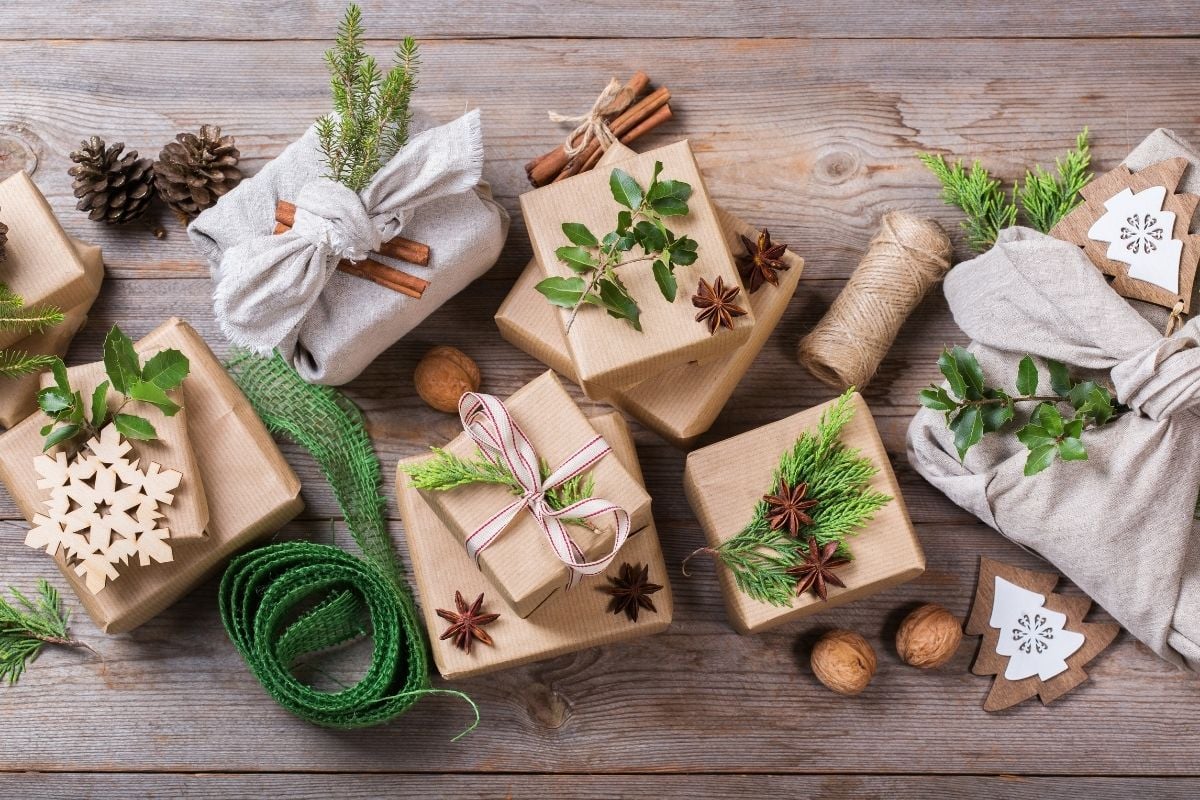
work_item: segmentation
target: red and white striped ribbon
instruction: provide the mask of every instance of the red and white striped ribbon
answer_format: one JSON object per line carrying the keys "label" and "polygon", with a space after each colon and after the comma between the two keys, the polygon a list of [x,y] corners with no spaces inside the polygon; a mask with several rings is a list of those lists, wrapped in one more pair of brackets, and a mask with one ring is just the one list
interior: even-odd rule
{"label": "red and white striped ribbon", "polygon": [[[465,393],[459,400],[459,412],[463,427],[487,459],[511,472],[522,487],[523,494],[490,518],[468,537],[465,543],[468,554],[478,562],[480,554],[504,532],[523,508],[528,509],[543,530],[555,556],[570,569],[569,588],[577,584],[583,576],[598,574],[606,569],[630,535],[631,522],[627,511],[614,503],[600,498],[587,498],[560,509],[552,509],[546,499],[546,492],[583,473],[612,451],[601,435],[597,435],[566,460],[543,481],[540,474],[539,460],[530,442],[498,397],[477,393]],[[565,518],[591,519],[610,513],[614,516],[616,534],[611,553],[589,562],[570,536],[561,520]]]}

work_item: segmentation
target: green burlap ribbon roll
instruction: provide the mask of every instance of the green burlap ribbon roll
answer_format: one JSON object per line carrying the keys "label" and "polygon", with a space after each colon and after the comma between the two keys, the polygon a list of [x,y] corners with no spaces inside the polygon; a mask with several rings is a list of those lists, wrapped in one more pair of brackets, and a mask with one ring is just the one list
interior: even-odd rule
{"label": "green burlap ribbon roll", "polygon": [[[270,431],[292,438],[311,452],[330,484],[350,530],[364,557],[360,559],[338,548],[302,541],[277,543],[253,550],[232,560],[220,585],[220,613],[229,636],[267,692],[288,711],[313,723],[330,728],[359,728],[384,722],[402,714],[424,695],[446,693],[469,699],[459,692],[431,689],[427,645],[413,599],[392,546],[385,519],[380,467],[358,408],[334,388],[308,384],[277,355],[270,359],[241,353],[226,366]],[[299,679],[293,670],[304,656],[368,635],[374,646],[369,666],[357,682],[338,691],[323,691]]]}

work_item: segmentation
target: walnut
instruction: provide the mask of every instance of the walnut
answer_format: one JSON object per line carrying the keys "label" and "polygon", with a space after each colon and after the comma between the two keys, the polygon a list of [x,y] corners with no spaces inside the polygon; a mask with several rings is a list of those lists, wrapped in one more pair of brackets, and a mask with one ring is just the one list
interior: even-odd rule
{"label": "walnut", "polygon": [[461,394],[477,391],[480,386],[480,373],[477,364],[463,352],[451,346],[437,346],[428,351],[418,364],[414,373],[414,382],[418,395],[429,405],[437,410],[450,413],[456,412]]}
{"label": "walnut", "polygon": [[961,622],[945,608],[936,604],[925,604],[912,611],[902,622],[897,632],[896,641],[897,652],[904,662],[920,669],[931,669],[943,665],[953,657],[962,639]]}
{"label": "walnut", "polygon": [[822,636],[814,646],[811,659],[811,666],[815,675],[823,684],[836,693],[849,696],[858,694],[864,690],[872,679],[877,665],[876,656],[871,646],[861,635],[848,630],[834,629]]}

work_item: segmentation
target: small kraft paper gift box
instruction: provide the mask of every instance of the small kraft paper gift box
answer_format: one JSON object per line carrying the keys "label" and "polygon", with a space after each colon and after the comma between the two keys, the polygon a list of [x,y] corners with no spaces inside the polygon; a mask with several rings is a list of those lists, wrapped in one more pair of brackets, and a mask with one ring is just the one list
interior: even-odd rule
{"label": "small kraft paper gift box", "polygon": [[[526,193],[520,198],[535,257],[545,277],[572,278],[578,274],[555,254],[559,247],[571,244],[562,228],[564,222],[582,223],[599,238],[616,228],[617,216],[621,209],[609,184],[614,165],[629,174],[643,189],[650,185],[657,161],[662,163],[661,180],[682,181],[692,186],[687,215],[664,217],[667,227],[678,236],[688,236],[698,244],[696,262],[674,269],[677,286],[675,302],[666,301],[659,288],[649,259],[620,266],[616,272],[640,307],[640,333],[624,320],[611,317],[604,309],[585,304],[572,319],[571,309],[555,308],[580,384],[589,397],[599,398],[612,389],[625,389],[684,363],[714,359],[745,345],[755,324],[754,310],[746,306],[743,292],[735,300],[747,313],[734,319],[732,329],[720,327],[711,333],[708,326],[695,319],[697,310],[691,301],[703,279],[712,285],[719,277],[726,288],[741,288],[736,266],[687,140]],[[642,250],[636,246],[628,252],[628,261],[643,256]]]}
{"label": "small kraft paper gift box", "polygon": [[[925,570],[924,554],[910,521],[891,466],[868,407],[858,393],[850,393],[848,409],[854,412],[837,438],[842,446],[869,460],[876,471],[865,489],[890,497],[857,532],[843,540],[853,559],[833,572],[846,586],[828,585],[828,600],[822,600],[810,590],[791,597],[789,605],[778,605],[756,599],[739,587],[731,570],[717,559],[717,571],[730,622],[742,634],[758,633],[784,623],[851,602],[918,577]],[[705,534],[709,548],[716,549],[745,530],[755,514],[757,505],[773,490],[776,472],[801,435],[816,431],[824,416],[839,402],[835,400],[688,454],[684,477],[685,492]],[[820,495],[816,504],[809,512],[815,517],[821,512]],[[799,537],[802,542],[806,533],[801,527]]]}
{"label": "small kraft paper gift box", "polygon": [[[479,554],[480,569],[517,616],[526,617],[559,588],[566,586],[570,572],[549,543],[547,533],[529,509],[518,509],[508,525]],[[558,469],[599,435],[549,370],[502,402],[512,421],[527,436],[545,477]],[[507,486],[490,483],[471,483],[446,490],[421,489],[422,496],[444,525],[452,531],[462,546],[521,497]],[[592,483],[592,494],[624,509],[629,514],[630,532],[635,534],[651,522],[649,495],[630,471],[610,453],[591,463],[581,479]],[[609,553],[615,544],[616,530],[612,514],[595,517],[593,529],[570,525],[570,537],[589,561]],[[479,458],[479,449],[465,431],[442,449],[451,456],[467,460]]]}
{"label": "small kraft paper gift box", "polygon": [[[0,280],[30,308],[53,306],[65,315],[61,323],[32,334],[17,328],[0,331],[0,348],[35,355],[64,355],[73,337],[86,322],[88,312],[97,296],[103,279],[103,266],[100,248],[71,238],[64,232],[44,197],[26,173],[19,172],[0,183],[0,221],[8,226],[5,261],[0,261]],[[36,410],[36,395],[39,385],[39,375],[31,374],[13,379],[0,378],[0,427],[10,428]]]}
{"label": "small kraft paper gift box", "polygon": [[[775,328],[794,293],[804,268],[804,259],[788,251],[782,258],[788,269],[778,272],[779,286],[766,284],[744,300],[757,319],[746,343],[729,354],[700,364],[690,363],[675,367],[625,390],[606,391],[594,398],[617,406],[678,447],[688,447],[711,426]],[[556,312],[534,288],[543,275],[535,259],[526,267],[494,317],[503,338],[577,384],[579,379]],[[727,245],[735,253],[743,248],[739,235],[755,242],[759,231],[717,206],[713,206]],[[627,158],[634,152],[617,142],[600,160],[598,169]]]}
{"label": "small kraft paper gift box", "polygon": [[[658,538],[652,522],[627,542],[604,574],[588,578],[572,589],[555,593],[525,619],[509,611],[494,587],[465,551],[461,542],[443,525],[402,468],[397,473],[397,495],[422,613],[430,635],[435,663],[444,679],[462,679],[590,648],[659,633],[669,627],[673,612],[672,594]],[[452,638],[439,638],[451,624],[438,615],[437,609],[455,610],[456,591],[469,603],[484,595],[483,613],[499,613],[500,617],[483,629],[493,643],[474,642],[469,652],[456,646]],[[646,581],[662,587],[645,596],[652,608],[639,607],[636,621],[610,605],[614,597],[601,589],[614,586],[624,564],[646,568]],[[590,423],[614,449],[612,454],[641,484],[643,480],[628,427],[618,412],[591,418]],[[401,465],[418,463],[423,457],[402,460]]]}
{"label": "small kraft paper gift box", "polygon": [[[94,592],[60,549],[54,559],[93,621],[107,633],[122,633],[145,623],[198,585],[234,552],[277,530],[302,510],[299,481],[254,411],[200,335],[187,323],[173,318],[139,341],[134,347],[142,358],[166,349],[178,349],[189,359],[190,371],[175,398],[184,408],[173,417],[166,417],[141,403],[136,410],[152,422],[160,438],[154,442],[132,442],[128,460],[137,459],[143,470],[152,462],[182,474],[172,502],[157,509],[164,515],[159,524],[169,530],[170,561],[141,564],[135,559],[118,568],[119,576]],[[37,412],[0,437],[0,477],[28,521],[45,511],[49,491],[39,487],[32,460],[42,452],[44,415]],[[73,387],[93,386],[102,379],[103,365],[88,364],[67,371]]]}

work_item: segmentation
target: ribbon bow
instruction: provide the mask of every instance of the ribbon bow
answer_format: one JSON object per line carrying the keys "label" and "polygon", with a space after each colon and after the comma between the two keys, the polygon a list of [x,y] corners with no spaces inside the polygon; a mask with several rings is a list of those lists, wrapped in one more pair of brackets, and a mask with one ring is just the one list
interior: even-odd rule
{"label": "ribbon bow", "polygon": [[567,136],[563,146],[564,153],[568,158],[572,158],[582,152],[588,146],[593,136],[598,139],[603,150],[607,150],[617,139],[607,124],[607,119],[625,110],[634,99],[634,92],[614,77],[609,83],[597,98],[589,112],[575,116],[563,115],[554,111],[547,112],[551,121],[555,122],[580,123]]}
{"label": "ribbon bow", "polygon": [[[523,509],[527,509],[539,523],[555,555],[570,571],[569,588],[575,586],[583,576],[602,573],[613,560],[630,535],[630,517],[626,510],[610,501],[598,498],[587,498],[560,509],[551,508],[546,493],[587,470],[612,450],[599,434],[585,444],[543,480],[537,455],[527,437],[498,398],[486,394],[466,393],[459,399],[459,413],[464,429],[489,461],[511,472],[523,489],[522,495],[485,522],[465,540],[467,552],[477,563],[481,553],[503,533]],[[563,518],[590,519],[612,513],[616,523],[616,535],[611,552],[597,560],[587,561],[562,522]]]}
{"label": "ribbon bow", "polygon": [[[223,252],[214,297],[216,316],[231,343],[261,354],[269,354],[300,326],[334,273],[339,259],[362,260],[382,242],[398,235],[419,207],[435,199],[468,191],[480,181],[482,166],[482,143],[479,114],[477,109],[450,123],[417,134],[376,173],[368,186],[358,193],[328,178],[314,177],[303,184],[295,198],[297,209],[294,227],[279,235],[273,234],[274,195],[262,213],[259,232]],[[313,173],[318,159],[315,133],[311,130],[300,143],[312,149]]]}

